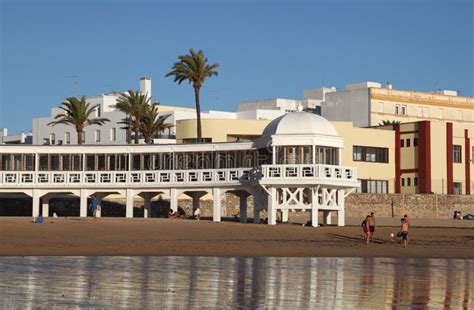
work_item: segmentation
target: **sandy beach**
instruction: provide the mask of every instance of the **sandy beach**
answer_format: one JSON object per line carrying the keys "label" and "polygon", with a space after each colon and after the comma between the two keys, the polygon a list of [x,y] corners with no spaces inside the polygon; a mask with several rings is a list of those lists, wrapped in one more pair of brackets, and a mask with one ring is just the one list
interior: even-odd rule
{"label": "sandy beach", "polygon": [[133,255],[182,256],[278,256],[309,257],[313,256],[342,257],[415,257],[438,258],[474,258],[474,232],[472,228],[412,227],[410,247],[404,250],[399,239],[391,240],[390,233],[397,233],[398,227],[377,227],[375,243],[366,245],[363,241],[363,234],[360,227],[354,226],[339,227],[333,226],[313,228],[290,223],[273,226],[227,222],[216,223],[208,221],[176,220],[166,219],[128,219],[106,218],[95,220],[91,218],[47,218],[43,224],[33,224],[30,218],[0,218],[0,255],[7,256],[56,255],[76,256],[103,255],[126,256]]}

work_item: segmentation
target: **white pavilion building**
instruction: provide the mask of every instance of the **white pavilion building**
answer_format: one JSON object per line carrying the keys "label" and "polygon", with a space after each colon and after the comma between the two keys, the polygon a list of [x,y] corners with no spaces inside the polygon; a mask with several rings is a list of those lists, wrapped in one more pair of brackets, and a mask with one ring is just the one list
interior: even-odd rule
{"label": "white pavilion building", "polygon": [[133,202],[135,195],[144,198],[145,218],[150,214],[151,199],[160,194],[167,194],[170,198],[170,208],[175,212],[178,207],[178,196],[183,193],[193,198],[193,207],[199,206],[199,198],[206,194],[213,195],[213,221],[221,221],[221,196],[228,191],[240,196],[241,222],[247,222],[247,196],[254,195],[254,222],[260,222],[260,210],[267,210],[269,225],[276,225],[276,215],[279,210],[282,214],[282,220],[287,221],[289,211],[311,211],[312,226],[317,226],[319,210],[323,212],[324,223],[330,224],[332,211],[338,214],[337,225],[344,226],[344,201],[346,196],[359,186],[355,167],[342,167],[340,160],[343,141],[330,122],[315,114],[299,111],[284,115],[272,121],[257,140],[250,142],[155,145],[7,145],[0,147],[0,197],[11,197],[15,195],[29,195],[32,199],[32,215],[37,217],[40,213],[45,217],[49,216],[49,198],[75,195],[80,198],[80,217],[87,217],[87,198],[93,194],[102,199],[111,194],[119,194],[126,197],[126,217],[133,217]]}

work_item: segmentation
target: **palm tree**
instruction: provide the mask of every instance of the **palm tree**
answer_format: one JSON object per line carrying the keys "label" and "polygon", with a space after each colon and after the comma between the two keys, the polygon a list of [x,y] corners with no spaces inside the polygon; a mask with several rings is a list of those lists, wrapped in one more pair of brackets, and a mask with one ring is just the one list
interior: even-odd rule
{"label": "palm tree", "polygon": [[171,71],[165,75],[165,77],[174,76],[174,82],[177,82],[179,86],[186,79],[190,84],[192,83],[194,89],[197,118],[197,141],[201,142],[202,138],[201,121],[200,111],[201,111],[199,94],[200,96],[200,90],[206,78],[218,75],[218,72],[214,70],[220,65],[216,64],[207,64],[208,60],[200,48],[197,52],[193,49],[189,49],[190,55],[182,55],[178,57],[179,61],[174,64]]}
{"label": "palm tree", "polygon": [[139,143],[140,124],[144,114],[146,108],[149,104],[150,99],[147,94],[142,94],[138,91],[127,90],[128,92],[120,95],[115,106],[119,110],[126,114],[127,119],[124,123],[128,125],[127,132],[127,142],[131,144],[131,131],[134,131],[135,135],[135,144]]}
{"label": "palm tree", "polygon": [[146,144],[151,144],[155,135],[160,132],[166,129],[173,127],[173,125],[165,123],[170,114],[166,115],[160,115],[156,108],[156,104],[152,106],[147,106],[140,125],[140,130],[142,133]]}
{"label": "palm tree", "polygon": [[68,97],[62,104],[59,108],[65,112],[55,116],[54,121],[47,124],[53,126],[60,124],[64,124],[74,126],[76,130],[78,139],[78,144],[81,145],[83,140],[83,131],[86,126],[93,125],[99,125],[99,127],[110,120],[106,118],[89,118],[95,111],[98,105],[92,106],[86,102],[84,97],[81,97],[81,99],[74,97]]}
{"label": "palm tree", "polygon": [[382,123],[379,123],[380,126],[393,125],[401,123],[399,122],[401,121],[389,120],[383,120]]}

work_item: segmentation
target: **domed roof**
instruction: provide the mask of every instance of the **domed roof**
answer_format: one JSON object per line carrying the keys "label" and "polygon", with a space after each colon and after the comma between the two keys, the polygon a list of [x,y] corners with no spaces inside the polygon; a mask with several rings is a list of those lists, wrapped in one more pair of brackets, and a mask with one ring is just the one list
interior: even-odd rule
{"label": "domed roof", "polygon": [[267,125],[262,134],[262,136],[269,137],[273,135],[319,135],[338,136],[337,132],[333,125],[326,119],[316,114],[305,112],[292,112],[279,117],[275,119]]}

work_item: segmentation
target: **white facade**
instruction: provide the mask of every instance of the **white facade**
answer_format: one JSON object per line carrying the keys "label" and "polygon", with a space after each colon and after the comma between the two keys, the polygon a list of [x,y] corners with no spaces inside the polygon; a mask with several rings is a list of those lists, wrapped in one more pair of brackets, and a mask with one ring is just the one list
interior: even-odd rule
{"label": "white facade", "polygon": [[[359,186],[356,168],[342,166],[340,152],[343,146],[343,140],[330,122],[315,114],[304,112],[295,112],[277,118],[268,125],[260,138],[253,142],[167,145],[120,145],[44,146],[40,145],[24,146],[5,146],[0,149],[0,196],[25,195],[32,197],[32,216],[49,216],[49,199],[73,195],[80,197],[80,217],[87,217],[87,198],[93,194],[101,199],[111,194],[119,194],[126,197],[126,217],[133,217],[133,202],[135,195],[144,198],[145,218],[150,214],[150,199],[162,193],[170,197],[170,208],[176,212],[178,207],[178,195],[185,194],[193,198],[193,207],[198,208],[200,196],[208,194],[213,196],[213,221],[221,221],[221,198],[224,193],[231,192],[240,197],[241,222],[247,222],[247,196],[254,195],[254,223],[260,223],[260,211],[267,211],[269,225],[276,225],[276,212],[282,212],[282,221],[288,221],[288,211],[311,211],[312,226],[318,226],[318,214],[322,211],[324,224],[331,224],[331,213],[336,212],[338,216],[337,225],[344,226],[344,198]],[[293,161],[297,156],[292,149],[299,148],[308,152],[297,162]],[[275,155],[282,148],[288,155],[283,163]]]}
{"label": "white facade", "polygon": [[0,128],[0,144],[32,144],[32,133],[30,132],[23,132],[19,134],[12,135],[8,135],[8,129],[6,128]]}
{"label": "white facade", "polygon": [[[125,117],[125,114],[119,111],[114,108],[120,93],[113,93],[94,96],[85,97],[86,101],[92,105],[98,105],[98,109],[95,116],[107,118],[111,121],[101,126],[94,125],[85,127],[84,144],[98,144],[102,145],[113,144],[126,144],[126,131],[120,123]],[[51,115],[47,117],[34,118],[32,124],[33,139],[33,144],[38,145],[49,144],[53,145],[64,144],[77,144],[77,134],[74,127],[60,124],[55,126],[47,126],[57,114],[62,112],[61,108],[55,107],[51,109]],[[284,103],[281,109],[265,109],[256,107],[253,109],[243,109],[237,112],[217,111],[213,110],[202,112],[201,119],[252,119],[261,120],[263,119],[272,120],[284,114],[290,110],[296,110],[297,107],[293,101],[292,109],[283,109]],[[157,108],[161,115],[169,115],[166,123],[176,125],[177,120],[196,119],[196,113],[194,108],[187,108],[159,105]],[[156,144],[164,144],[175,143],[176,129],[173,127],[158,135],[154,142]],[[142,78],[140,81],[140,92],[151,97],[152,91],[150,78]]]}

